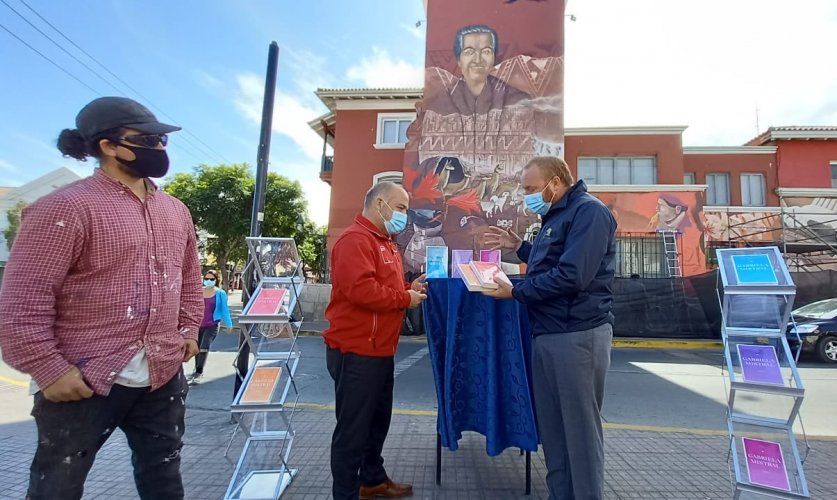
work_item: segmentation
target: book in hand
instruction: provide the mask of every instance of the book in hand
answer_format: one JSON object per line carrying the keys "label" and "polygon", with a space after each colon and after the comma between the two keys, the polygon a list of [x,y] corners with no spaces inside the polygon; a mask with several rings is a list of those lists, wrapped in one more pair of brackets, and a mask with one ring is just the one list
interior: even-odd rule
{"label": "book in hand", "polygon": [[467,264],[459,263],[457,267],[464,283],[469,291],[479,292],[498,288],[497,281],[503,281],[510,286],[511,282],[497,264],[485,262],[472,261]]}
{"label": "book in hand", "polygon": [[783,386],[784,382],[781,370],[775,349],[772,345],[749,345],[737,344],[737,349],[740,362],[742,377],[745,382],[752,383],[766,384]]}
{"label": "book in hand", "polygon": [[278,384],[282,368],[280,367],[263,367],[256,367],[240,400],[240,404],[265,404],[270,403],[274,392]]}
{"label": "book in hand", "polygon": [[283,288],[262,288],[258,295],[254,298],[252,304],[247,311],[247,315],[275,315],[280,314],[284,304],[284,300],[287,290]]}
{"label": "book in hand", "polygon": [[742,441],[746,459],[746,464],[750,483],[786,491],[791,491],[786,467],[780,443],[743,437]]}

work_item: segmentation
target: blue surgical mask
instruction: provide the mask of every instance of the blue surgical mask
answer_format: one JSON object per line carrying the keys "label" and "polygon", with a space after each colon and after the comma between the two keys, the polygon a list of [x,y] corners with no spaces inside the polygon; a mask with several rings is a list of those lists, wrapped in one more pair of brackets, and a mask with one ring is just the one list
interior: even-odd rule
{"label": "blue surgical mask", "polygon": [[205,288],[214,287],[215,284],[215,280],[213,279],[204,279],[203,283]]}
{"label": "blue surgical mask", "polygon": [[541,216],[545,215],[548,211],[552,203],[547,203],[543,198],[543,193],[541,192],[529,194],[524,196],[524,201],[529,211]]}
{"label": "blue surgical mask", "polygon": [[553,203],[544,201],[543,192],[546,188],[545,185],[541,192],[524,195],[524,201],[529,211],[541,216],[545,215]]}
{"label": "blue surgical mask", "polygon": [[385,228],[388,234],[391,235],[399,234],[405,230],[407,226],[408,218],[406,214],[401,212],[395,211],[385,201],[384,203],[393,211],[390,219],[384,221]]}

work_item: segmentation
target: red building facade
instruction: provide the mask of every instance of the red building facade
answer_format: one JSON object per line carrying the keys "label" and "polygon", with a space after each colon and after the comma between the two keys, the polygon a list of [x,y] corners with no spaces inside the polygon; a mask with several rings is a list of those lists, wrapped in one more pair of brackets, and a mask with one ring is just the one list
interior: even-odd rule
{"label": "red building facade", "polygon": [[[814,255],[804,255],[797,260],[801,267],[815,262],[822,266],[830,243],[837,244],[837,172],[837,127],[774,127],[742,146],[682,147],[683,126],[615,127],[565,129],[565,157],[576,178],[585,179],[593,193],[611,207],[619,222],[622,275],[664,276],[674,274],[695,275],[712,267],[711,249],[715,247],[811,240],[812,223],[817,239],[807,250],[817,250]],[[408,126],[416,116],[415,106],[422,98],[422,89],[320,89],[317,94],[330,111],[309,124],[332,148],[333,156],[323,156],[320,178],[331,185],[328,249],[361,209],[363,194],[375,183],[384,180],[401,181]],[[678,242],[678,270],[667,265],[663,241],[666,232],[673,232]]]}

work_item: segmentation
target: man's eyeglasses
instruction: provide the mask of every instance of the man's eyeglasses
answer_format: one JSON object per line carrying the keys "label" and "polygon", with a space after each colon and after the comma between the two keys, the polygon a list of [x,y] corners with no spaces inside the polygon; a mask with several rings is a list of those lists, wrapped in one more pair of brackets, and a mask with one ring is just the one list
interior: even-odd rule
{"label": "man's eyeglasses", "polygon": [[123,141],[138,146],[148,148],[154,148],[161,144],[164,148],[167,144],[168,140],[168,135],[164,134],[141,134],[139,135],[131,135],[118,137],[114,137],[114,140]]}

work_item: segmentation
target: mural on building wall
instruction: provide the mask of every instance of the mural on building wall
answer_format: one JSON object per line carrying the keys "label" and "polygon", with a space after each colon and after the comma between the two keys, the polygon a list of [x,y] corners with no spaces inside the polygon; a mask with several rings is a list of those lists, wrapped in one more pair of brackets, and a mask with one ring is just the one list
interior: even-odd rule
{"label": "mural on building wall", "polygon": [[704,196],[702,192],[691,191],[685,192],[652,192],[646,193],[626,192],[616,193],[595,191],[592,193],[608,206],[618,223],[618,232],[622,234],[629,233],[635,235],[647,234],[649,238],[658,238],[657,231],[676,231],[679,235],[678,240],[683,275],[687,276],[699,274],[706,271],[705,247],[703,242],[704,226],[701,215],[704,203]]}
{"label": "mural on building wall", "polygon": [[483,235],[489,225],[513,228],[521,234],[531,234],[539,220],[524,209],[518,177],[526,163],[536,155],[563,155],[563,1],[521,2],[466,0],[445,3],[440,0],[431,0],[428,6],[426,70],[423,101],[417,106],[418,116],[408,131],[403,183],[411,196],[410,229],[399,238],[408,270],[417,271],[423,263],[427,246],[445,245],[451,248],[481,250]]}
{"label": "mural on building wall", "polygon": [[704,213],[705,241],[709,246],[742,246],[750,244],[777,245],[786,253],[788,263],[792,270],[806,271],[824,269],[837,269],[837,196],[818,196],[816,197],[783,197],[780,201],[780,207],[774,208],[756,209],[749,211],[740,209],[708,211]]}

